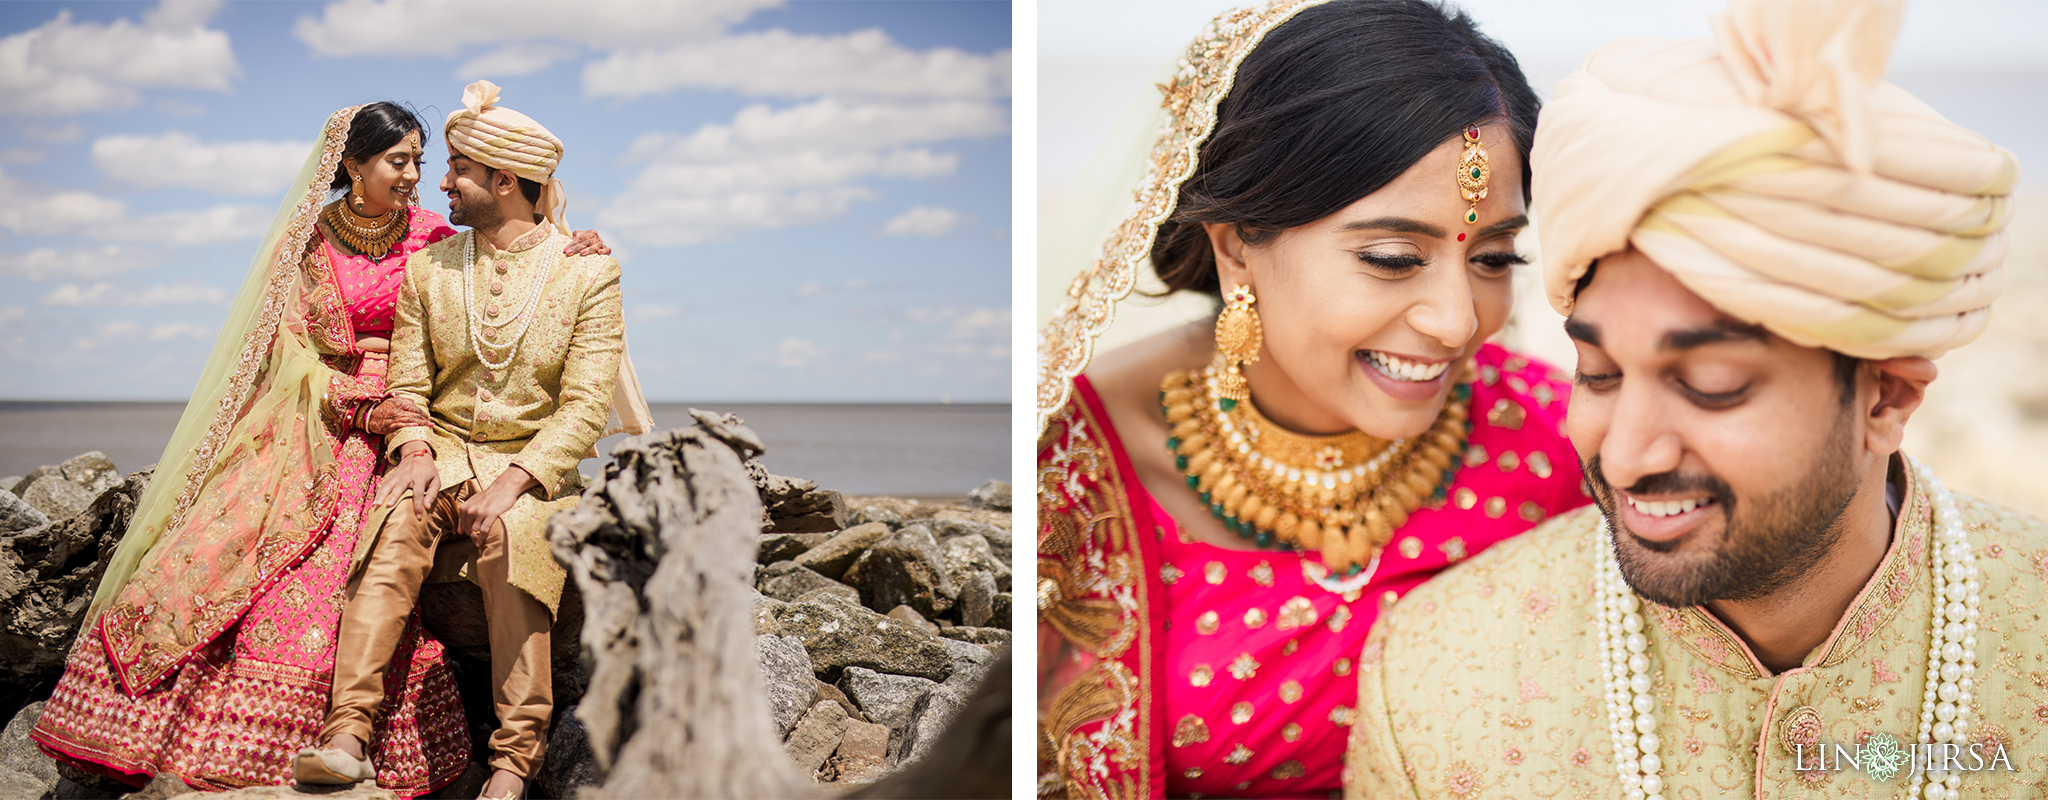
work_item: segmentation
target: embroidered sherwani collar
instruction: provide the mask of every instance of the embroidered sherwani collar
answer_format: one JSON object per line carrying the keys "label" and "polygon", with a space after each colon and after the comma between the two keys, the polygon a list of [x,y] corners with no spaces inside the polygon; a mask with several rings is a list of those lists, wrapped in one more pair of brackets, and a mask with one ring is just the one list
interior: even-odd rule
{"label": "embroidered sherwani collar", "polygon": [[508,248],[500,249],[487,237],[478,232],[472,233],[483,246],[480,255],[487,255],[495,257],[504,255],[521,254],[533,249],[548,239],[553,230],[549,225],[539,225],[526,233],[516,238]]}
{"label": "embroidered sherwani collar", "polygon": [[[1909,470],[1896,469],[1900,456],[1893,456],[1891,478],[1903,483],[1901,509],[1893,524],[1891,543],[1878,567],[1834,627],[1827,639],[1807,656],[1801,668],[1832,667],[1841,664],[1896,614],[1909,594],[1926,591],[1929,582],[1926,559],[1932,524],[1929,500]],[[1696,657],[1719,670],[1747,681],[1771,675],[1741,638],[1703,606],[1673,609],[1651,603],[1644,603],[1663,631]]]}

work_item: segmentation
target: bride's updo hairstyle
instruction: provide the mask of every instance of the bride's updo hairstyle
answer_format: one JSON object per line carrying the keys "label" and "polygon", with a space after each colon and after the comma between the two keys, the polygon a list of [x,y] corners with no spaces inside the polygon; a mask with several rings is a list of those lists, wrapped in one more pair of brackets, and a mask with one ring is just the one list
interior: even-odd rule
{"label": "bride's updo hairstyle", "polygon": [[[428,139],[428,129],[416,113],[389,101],[380,101],[365,105],[358,110],[351,124],[342,155],[343,159],[354,159],[359,163],[367,162],[398,144],[411,132],[420,132],[423,147]],[[347,170],[338,168],[329,191],[346,191],[351,184]]]}
{"label": "bride's updo hairstyle", "polygon": [[[1267,34],[1240,65],[1230,94],[1219,104],[1217,127],[1201,148],[1197,172],[1181,185],[1174,215],[1160,226],[1150,257],[1167,290],[1220,291],[1214,254],[1202,223],[1234,223],[1246,244],[1263,245],[1282,231],[1319,220],[1382,188],[1442,143],[1460,135],[1466,125],[1505,119],[1519,154],[1524,201],[1530,190],[1529,157],[1540,103],[1510,52],[1479,32],[1466,13],[1421,0],[1338,0],[1302,11]],[[1445,192],[1457,191],[1452,175],[1444,175]]]}

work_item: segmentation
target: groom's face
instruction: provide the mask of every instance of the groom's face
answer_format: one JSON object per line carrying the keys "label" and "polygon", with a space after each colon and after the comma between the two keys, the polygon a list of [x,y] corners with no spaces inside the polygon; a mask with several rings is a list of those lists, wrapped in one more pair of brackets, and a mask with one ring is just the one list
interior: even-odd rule
{"label": "groom's face", "polygon": [[1811,570],[1841,536],[1841,517],[1858,488],[1861,429],[1838,377],[1836,359],[1826,350],[1801,347],[1721,313],[1641,254],[1632,250],[1599,261],[1593,280],[1581,290],[1566,328],[1578,350],[1577,384],[1569,404],[1567,429],[1612,534],[1623,576],[1644,597],[1671,607],[1765,596]]}
{"label": "groom's face", "polygon": [[496,172],[460,153],[451,145],[449,149],[448,172],[439,186],[447,195],[450,207],[449,220],[451,224],[472,227],[487,227],[503,222],[503,215],[492,187],[497,178]]}

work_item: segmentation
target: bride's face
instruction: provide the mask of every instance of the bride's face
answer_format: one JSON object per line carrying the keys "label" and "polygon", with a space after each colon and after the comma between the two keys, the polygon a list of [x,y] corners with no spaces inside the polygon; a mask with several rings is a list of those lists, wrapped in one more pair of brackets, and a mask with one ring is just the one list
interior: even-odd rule
{"label": "bride's face", "polygon": [[414,133],[408,135],[397,144],[372,158],[345,164],[354,174],[360,176],[365,214],[376,216],[407,204],[410,195],[419,181],[423,150],[420,134]]}
{"label": "bride's face", "polygon": [[1284,232],[1258,246],[1243,243],[1232,225],[1208,225],[1223,286],[1251,286],[1265,335],[1259,361],[1245,367],[1255,404],[1275,422],[1300,432],[1331,433],[1355,428],[1384,439],[1418,436],[1433,423],[1459,374],[1458,365],[1506,322],[1511,301],[1511,267],[1524,261],[1513,247],[1516,234],[1527,224],[1519,157],[1503,123],[1481,127],[1481,144],[1489,155],[1490,184],[1474,225],[1464,219],[1470,204],[1461,198],[1456,182],[1463,137],[1447,140],[1385,187],[1322,219]]}

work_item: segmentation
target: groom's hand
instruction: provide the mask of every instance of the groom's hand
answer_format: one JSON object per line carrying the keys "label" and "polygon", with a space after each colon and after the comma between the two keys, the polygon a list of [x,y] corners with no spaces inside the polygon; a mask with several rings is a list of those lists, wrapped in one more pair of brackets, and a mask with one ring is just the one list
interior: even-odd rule
{"label": "groom's hand", "polygon": [[488,531],[497,524],[500,516],[511,507],[521,494],[540,484],[525,469],[515,464],[511,466],[483,491],[462,502],[459,508],[457,530],[471,538],[480,552],[484,550]]}
{"label": "groom's hand", "polygon": [[437,497],[440,489],[438,471],[429,446],[424,441],[411,441],[402,446],[400,460],[383,478],[374,502],[375,507],[395,503],[407,489],[412,490],[415,501],[416,518],[425,516],[432,498]]}

